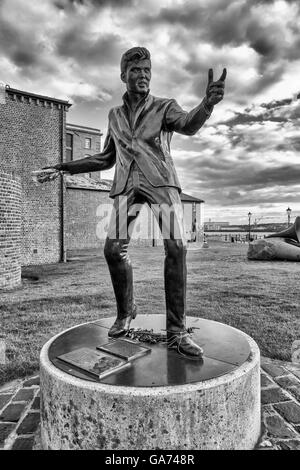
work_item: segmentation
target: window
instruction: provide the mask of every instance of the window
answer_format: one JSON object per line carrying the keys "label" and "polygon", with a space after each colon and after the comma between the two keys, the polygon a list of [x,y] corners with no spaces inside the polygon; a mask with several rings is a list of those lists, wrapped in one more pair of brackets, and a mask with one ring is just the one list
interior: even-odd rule
{"label": "window", "polygon": [[91,149],[91,138],[85,138],[85,149]]}
{"label": "window", "polygon": [[66,139],[66,146],[69,147],[73,147],[73,135],[68,133],[67,132]]}
{"label": "window", "polygon": [[73,154],[72,149],[66,149],[66,161],[69,162],[73,160]]}
{"label": "window", "polygon": [[97,140],[96,145],[96,151],[99,152],[100,150],[100,141],[98,142]]}
{"label": "window", "polygon": [[73,134],[67,133],[66,136],[66,161],[68,162],[73,160]]}

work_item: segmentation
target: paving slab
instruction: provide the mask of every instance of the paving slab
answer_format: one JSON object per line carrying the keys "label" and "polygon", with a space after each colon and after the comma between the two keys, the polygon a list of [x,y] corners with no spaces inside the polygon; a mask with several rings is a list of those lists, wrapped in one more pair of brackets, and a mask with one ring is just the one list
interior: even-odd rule
{"label": "paving slab", "polygon": [[288,438],[297,437],[297,436],[296,432],[291,429],[290,428],[284,420],[283,418],[277,415],[272,415],[274,416],[269,416],[265,419],[265,423],[267,432],[272,436],[270,437]]}
{"label": "paving slab", "polygon": [[279,387],[273,387],[275,388],[271,388],[263,389],[261,392],[261,396],[262,404],[271,404],[290,400],[290,397]]}
{"label": "paving slab", "polygon": [[21,388],[14,397],[12,401],[14,402],[21,401],[31,401],[29,400],[33,399],[34,393],[34,389],[30,388]]}
{"label": "paving slab", "polygon": [[276,377],[284,375],[285,375],[289,372],[285,368],[276,364],[271,364],[273,363],[267,364],[269,363],[264,363],[262,366],[263,370],[264,370],[272,377]]}
{"label": "paving slab", "polygon": [[25,408],[26,404],[27,403],[13,403],[15,404],[10,404],[3,410],[1,415],[0,416],[0,421],[13,422],[18,422]]}
{"label": "paving slab", "polygon": [[40,419],[40,413],[38,412],[29,412],[24,418],[20,424],[17,429],[17,434],[27,434],[34,433],[37,429]]}
{"label": "paving slab", "polygon": [[13,396],[13,394],[11,393],[9,394],[0,394],[0,410],[1,410],[6,406]]}
{"label": "paving slab", "polygon": [[34,436],[30,436],[26,437],[18,437],[15,441],[12,447],[12,450],[32,450],[34,442]]}
{"label": "paving slab", "polygon": [[300,450],[300,439],[298,440],[280,441],[278,443],[281,449],[284,450]]}
{"label": "paving slab", "polygon": [[270,378],[264,374],[261,374],[261,387],[274,387],[275,385],[274,381],[270,380]]}
{"label": "paving slab", "polygon": [[280,386],[284,388],[288,388],[292,386],[296,386],[300,387],[300,381],[293,375],[288,375],[284,376],[275,378],[275,380]]}
{"label": "paving slab", "polygon": [[38,396],[36,396],[31,406],[31,409],[35,410],[39,410],[40,408],[40,397]]}
{"label": "paving slab", "polygon": [[34,385],[38,386],[40,384],[40,380],[39,376],[34,376],[34,377],[27,379],[23,384],[24,387],[29,387]]}
{"label": "paving slab", "polygon": [[300,424],[300,405],[297,403],[293,401],[288,401],[290,402],[274,404],[274,407],[285,419],[291,423]]}
{"label": "paving slab", "polygon": [[13,423],[10,423],[0,422],[0,444],[3,444],[7,438],[15,428],[17,426]]}

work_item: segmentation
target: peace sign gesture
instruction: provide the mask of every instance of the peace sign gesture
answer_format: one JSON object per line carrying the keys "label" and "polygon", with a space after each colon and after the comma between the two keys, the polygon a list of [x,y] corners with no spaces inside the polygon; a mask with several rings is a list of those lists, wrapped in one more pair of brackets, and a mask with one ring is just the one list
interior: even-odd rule
{"label": "peace sign gesture", "polygon": [[209,69],[208,74],[208,83],[206,91],[206,96],[208,104],[212,106],[218,103],[223,99],[224,93],[225,84],[225,80],[227,73],[226,67],[225,69],[224,67],[222,74],[218,80],[214,82],[213,79],[213,69]]}

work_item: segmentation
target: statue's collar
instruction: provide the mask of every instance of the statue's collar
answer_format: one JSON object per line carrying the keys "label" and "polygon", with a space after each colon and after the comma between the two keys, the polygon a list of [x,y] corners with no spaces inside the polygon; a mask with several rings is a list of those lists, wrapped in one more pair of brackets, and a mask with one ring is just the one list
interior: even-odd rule
{"label": "statue's collar", "polygon": [[[150,89],[149,89],[146,94],[142,97],[138,104],[139,105],[145,102],[149,99],[150,91]],[[128,94],[127,90],[122,97],[124,104],[130,107]]]}

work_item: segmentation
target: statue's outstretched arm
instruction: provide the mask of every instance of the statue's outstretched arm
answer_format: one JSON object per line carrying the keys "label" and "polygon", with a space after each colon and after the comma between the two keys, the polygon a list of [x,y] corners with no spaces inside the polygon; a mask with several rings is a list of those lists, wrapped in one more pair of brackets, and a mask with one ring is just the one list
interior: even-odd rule
{"label": "statue's outstretched arm", "polygon": [[223,99],[224,93],[226,73],[227,75],[226,69],[224,69],[222,74],[218,81],[213,82],[213,70],[209,68],[208,77],[208,81],[205,98],[203,99],[201,103],[189,112],[184,111],[175,100],[171,100],[170,104],[167,108],[165,118],[165,124],[166,130],[173,132],[174,131],[186,135],[194,135],[203,125],[210,116],[213,110],[215,104],[219,103]]}
{"label": "statue's outstretched arm", "polygon": [[107,170],[111,168],[115,164],[116,158],[116,154],[115,145],[113,140],[108,130],[108,133],[105,140],[103,151],[94,155],[74,161],[62,163],[55,165],[54,168],[61,171],[62,170],[70,173],[71,174],[86,173],[90,172]]}

